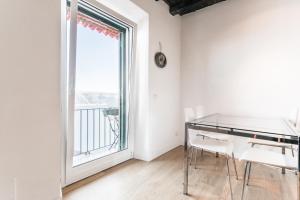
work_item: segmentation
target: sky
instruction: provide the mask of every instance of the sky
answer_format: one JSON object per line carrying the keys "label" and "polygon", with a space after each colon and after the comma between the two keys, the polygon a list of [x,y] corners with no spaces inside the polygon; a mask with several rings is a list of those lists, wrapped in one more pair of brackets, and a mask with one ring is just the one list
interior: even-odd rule
{"label": "sky", "polygon": [[[77,25],[77,47],[76,74],[76,78],[75,93],[87,92],[108,93],[119,93],[119,40],[110,37],[84,27],[81,25]],[[68,27],[68,34],[69,32],[69,26]]]}

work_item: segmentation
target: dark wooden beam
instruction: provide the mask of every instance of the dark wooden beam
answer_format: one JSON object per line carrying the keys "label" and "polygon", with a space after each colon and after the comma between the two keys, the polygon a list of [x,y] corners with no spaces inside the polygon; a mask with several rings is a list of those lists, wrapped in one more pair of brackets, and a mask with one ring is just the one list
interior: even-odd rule
{"label": "dark wooden beam", "polygon": [[[169,5],[170,7],[170,3],[169,0],[162,0]],[[159,0],[155,0],[157,1]]]}
{"label": "dark wooden beam", "polygon": [[220,2],[224,1],[226,0],[199,0],[197,1],[183,1],[174,5],[170,5],[170,12],[172,15],[176,15],[177,14],[182,15],[207,7]]}

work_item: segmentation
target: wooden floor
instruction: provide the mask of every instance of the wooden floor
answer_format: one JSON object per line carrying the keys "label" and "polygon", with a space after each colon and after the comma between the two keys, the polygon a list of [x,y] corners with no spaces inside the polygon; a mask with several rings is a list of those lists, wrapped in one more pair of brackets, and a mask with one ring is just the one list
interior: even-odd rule
{"label": "wooden floor", "polygon": [[[189,179],[189,196],[182,195],[183,185],[183,148],[179,147],[150,162],[146,162],[135,160],[131,160],[82,181],[74,184],[64,189],[64,200],[194,200],[217,199],[230,199],[228,180],[226,176],[226,160],[222,157],[216,158],[214,154],[205,153],[202,157],[199,154],[198,163],[198,169],[191,167]],[[278,200],[276,199],[291,200],[296,199],[296,176],[293,172],[288,172],[284,175],[281,174],[281,170],[260,165],[252,164],[252,176],[250,180],[250,185],[246,188],[245,199],[252,200]],[[232,182],[234,194],[234,199],[240,199],[242,184],[242,177],[244,170],[244,163],[237,161],[239,180],[237,181],[234,176],[234,172],[232,162],[230,166],[232,177]]]}

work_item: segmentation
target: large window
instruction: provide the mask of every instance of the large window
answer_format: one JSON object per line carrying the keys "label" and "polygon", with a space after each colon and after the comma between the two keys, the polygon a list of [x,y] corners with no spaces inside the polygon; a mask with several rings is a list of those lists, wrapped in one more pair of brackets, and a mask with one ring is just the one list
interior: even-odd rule
{"label": "large window", "polygon": [[[74,91],[74,96],[70,97],[69,103],[73,104],[73,109],[68,112],[73,112],[69,120],[72,120],[73,132],[72,142],[73,152],[73,166],[77,166],[90,161],[127,149],[128,145],[128,135],[127,131],[128,117],[128,76],[131,48],[132,27],[125,23],[101,11],[88,3],[79,0],[77,14],[77,27],[75,63],[71,68],[69,75],[75,87],[69,89]],[[70,21],[71,17],[70,12],[70,4],[68,1],[67,14],[67,24],[68,36],[70,35]],[[68,47],[71,39],[68,37]]]}

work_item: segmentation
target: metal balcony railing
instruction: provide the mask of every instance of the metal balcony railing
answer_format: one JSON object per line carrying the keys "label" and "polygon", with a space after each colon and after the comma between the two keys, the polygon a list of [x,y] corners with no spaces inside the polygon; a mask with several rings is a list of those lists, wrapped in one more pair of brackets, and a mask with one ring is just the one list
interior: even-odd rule
{"label": "metal balcony railing", "polygon": [[79,108],[75,109],[74,124],[74,132],[75,130],[74,139],[74,156],[85,154],[86,155],[98,150],[109,150],[112,148],[118,148],[120,134],[119,121],[119,108],[98,108],[86,107],[84,108]]}

